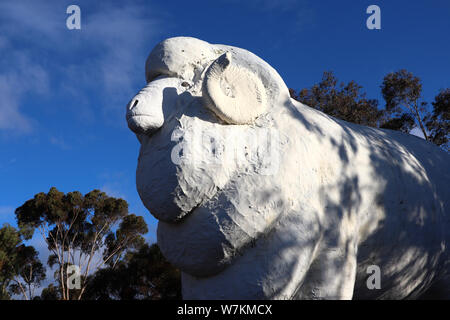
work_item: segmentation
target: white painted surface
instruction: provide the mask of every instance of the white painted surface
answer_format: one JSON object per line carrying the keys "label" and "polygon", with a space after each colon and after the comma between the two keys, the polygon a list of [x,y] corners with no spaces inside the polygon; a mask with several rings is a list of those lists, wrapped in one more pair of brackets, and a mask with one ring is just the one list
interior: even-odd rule
{"label": "white painted surface", "polygon": [[[360,126],[333,118],[290,99],[287,87],[276,71],[260,58],[245,50],[223,45],[213,45],[194,38],[180,37],[167,39],[155,47],[146,62],[146,77],[152,82],[134,98],[140,101],[133,109],[133,99],[127,107],[127,122],[141,142],[137,173],[137,187],[143,203],[158,220],[158,243],[167,259],[183,271],[183,297],[189,299],[296,299],[413,298],[419,296],[433,283],[450,286],[446,274],[449,270],[450,213],[449,208],[450,190],[449,155],[430,143],[409,134]],[[223,95],[213,92],[214,99],[225,102],[217,108],[227,111],[226,117],[211,106],[211,94],[205,91],[205,75],[213,62],[226,52],[231,58],[233,73],[224,84],[220,84],[213,90],[224,90]],[[381,290],[369,290],[366,285],[367,269],[372,264],[381,268]],[[239,83],[256,76],[258,85],[249,85],[249,96],[242,96],[246,91],[229,88],[229,78]],[[251,100],[261,84],[264,95],[263,104]],[[260,105],[260,112],[248,111],[246,107]]]}

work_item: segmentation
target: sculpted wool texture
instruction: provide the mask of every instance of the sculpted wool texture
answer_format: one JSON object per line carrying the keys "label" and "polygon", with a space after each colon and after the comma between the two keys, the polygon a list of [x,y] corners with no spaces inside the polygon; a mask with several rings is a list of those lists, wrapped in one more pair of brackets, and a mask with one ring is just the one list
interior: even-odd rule
{"label": "sculpted wool texture", "polygon": [[[450,225],[449,210],[450,188],[449,155],[427,141],[404,133],[361,126],[336,119],[291,99],[287,88],[281,77],[269,64],[250,52],[231,46],[211,44],[194,38],[178,37],[165,40],[154,48],[146,62],[147,85],[127,105],[127,122],[141,143],[136,178],[138,192],[144,204],[158,220],[158,244],[168,260],[182,270],[183,297],[189,299],[286,299],[417,298],[431,289],[449,299],[449,257]],[[374,265],[380,269],[380,286],[367,286],[368,270],[374,270]]]}

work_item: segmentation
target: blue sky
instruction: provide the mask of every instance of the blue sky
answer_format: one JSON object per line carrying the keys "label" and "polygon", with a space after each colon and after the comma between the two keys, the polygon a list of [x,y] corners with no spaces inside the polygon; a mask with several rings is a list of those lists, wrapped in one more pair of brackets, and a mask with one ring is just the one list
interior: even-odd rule
{"label": "blue sky", "polygon": [[[141,203],[135,187],[135,173],[139,144],[126,125],[124,113],[127,102],[144,84],[144,63],[149,52],[159,41],[172,36],[192,36],[214,43],[221,43],[245,48],[257,54],[276,68],[290,88],[299,89],[310,86],[319,81],[324,70],[332,70],[341,81],[355,80],[364,87],[370,98],[381,99],[379,87],[385,74],[405,67],[423,80],[424,100],[431,102],[440,88],[450,87],[450,4],[449,0],[419,1],[312,1],[232,0],[198,1],[88,1],[1,0],[0,8],[0,224],[7,222],[15,225],[14,209],[38,192],[47,192],[52,185],[65,192],[77,190],[85,193],[97,187],[111,195],[122,197],[129,202],[131,212],[144,216],[150,227],[149,240],[154,240],[156,223]],[[81,30],[67,30],[66,25],[66,7],[76,3],[81,9]],[[381,30],[367,30],[366,25],[366,7],[376,3],[381,9]]]}

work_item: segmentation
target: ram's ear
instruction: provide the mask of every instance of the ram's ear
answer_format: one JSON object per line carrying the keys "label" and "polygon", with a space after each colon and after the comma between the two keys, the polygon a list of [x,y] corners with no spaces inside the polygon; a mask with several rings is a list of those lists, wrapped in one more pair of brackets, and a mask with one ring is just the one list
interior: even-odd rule
{"label": "ram's ear", "polygon": [[210,109],[220,118],[224,121],[230,124],[246,124],[250,123],[261,114],[267,110],[267,104],[266,91],[258,75],[246,68],[232,63],[231,53],[227,52],[215,60],[209,67],[205,74],[205,79],[203,83],[202,96],[205,106]]}

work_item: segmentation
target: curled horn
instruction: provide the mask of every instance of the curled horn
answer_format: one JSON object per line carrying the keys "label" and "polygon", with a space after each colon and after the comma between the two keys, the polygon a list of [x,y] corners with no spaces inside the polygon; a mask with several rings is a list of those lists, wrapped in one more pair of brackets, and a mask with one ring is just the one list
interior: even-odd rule
{"label": "curled horn", "polygon": [[232,63],[231,54],[228,52],[219,57],[211,64],[206,72],[202,90],[203,100],[206,107],[213,111],[220,119],[230,124],[247,124],[251,122],[266,110],[266,94],[265,89],[258,75],[244,67]]}

